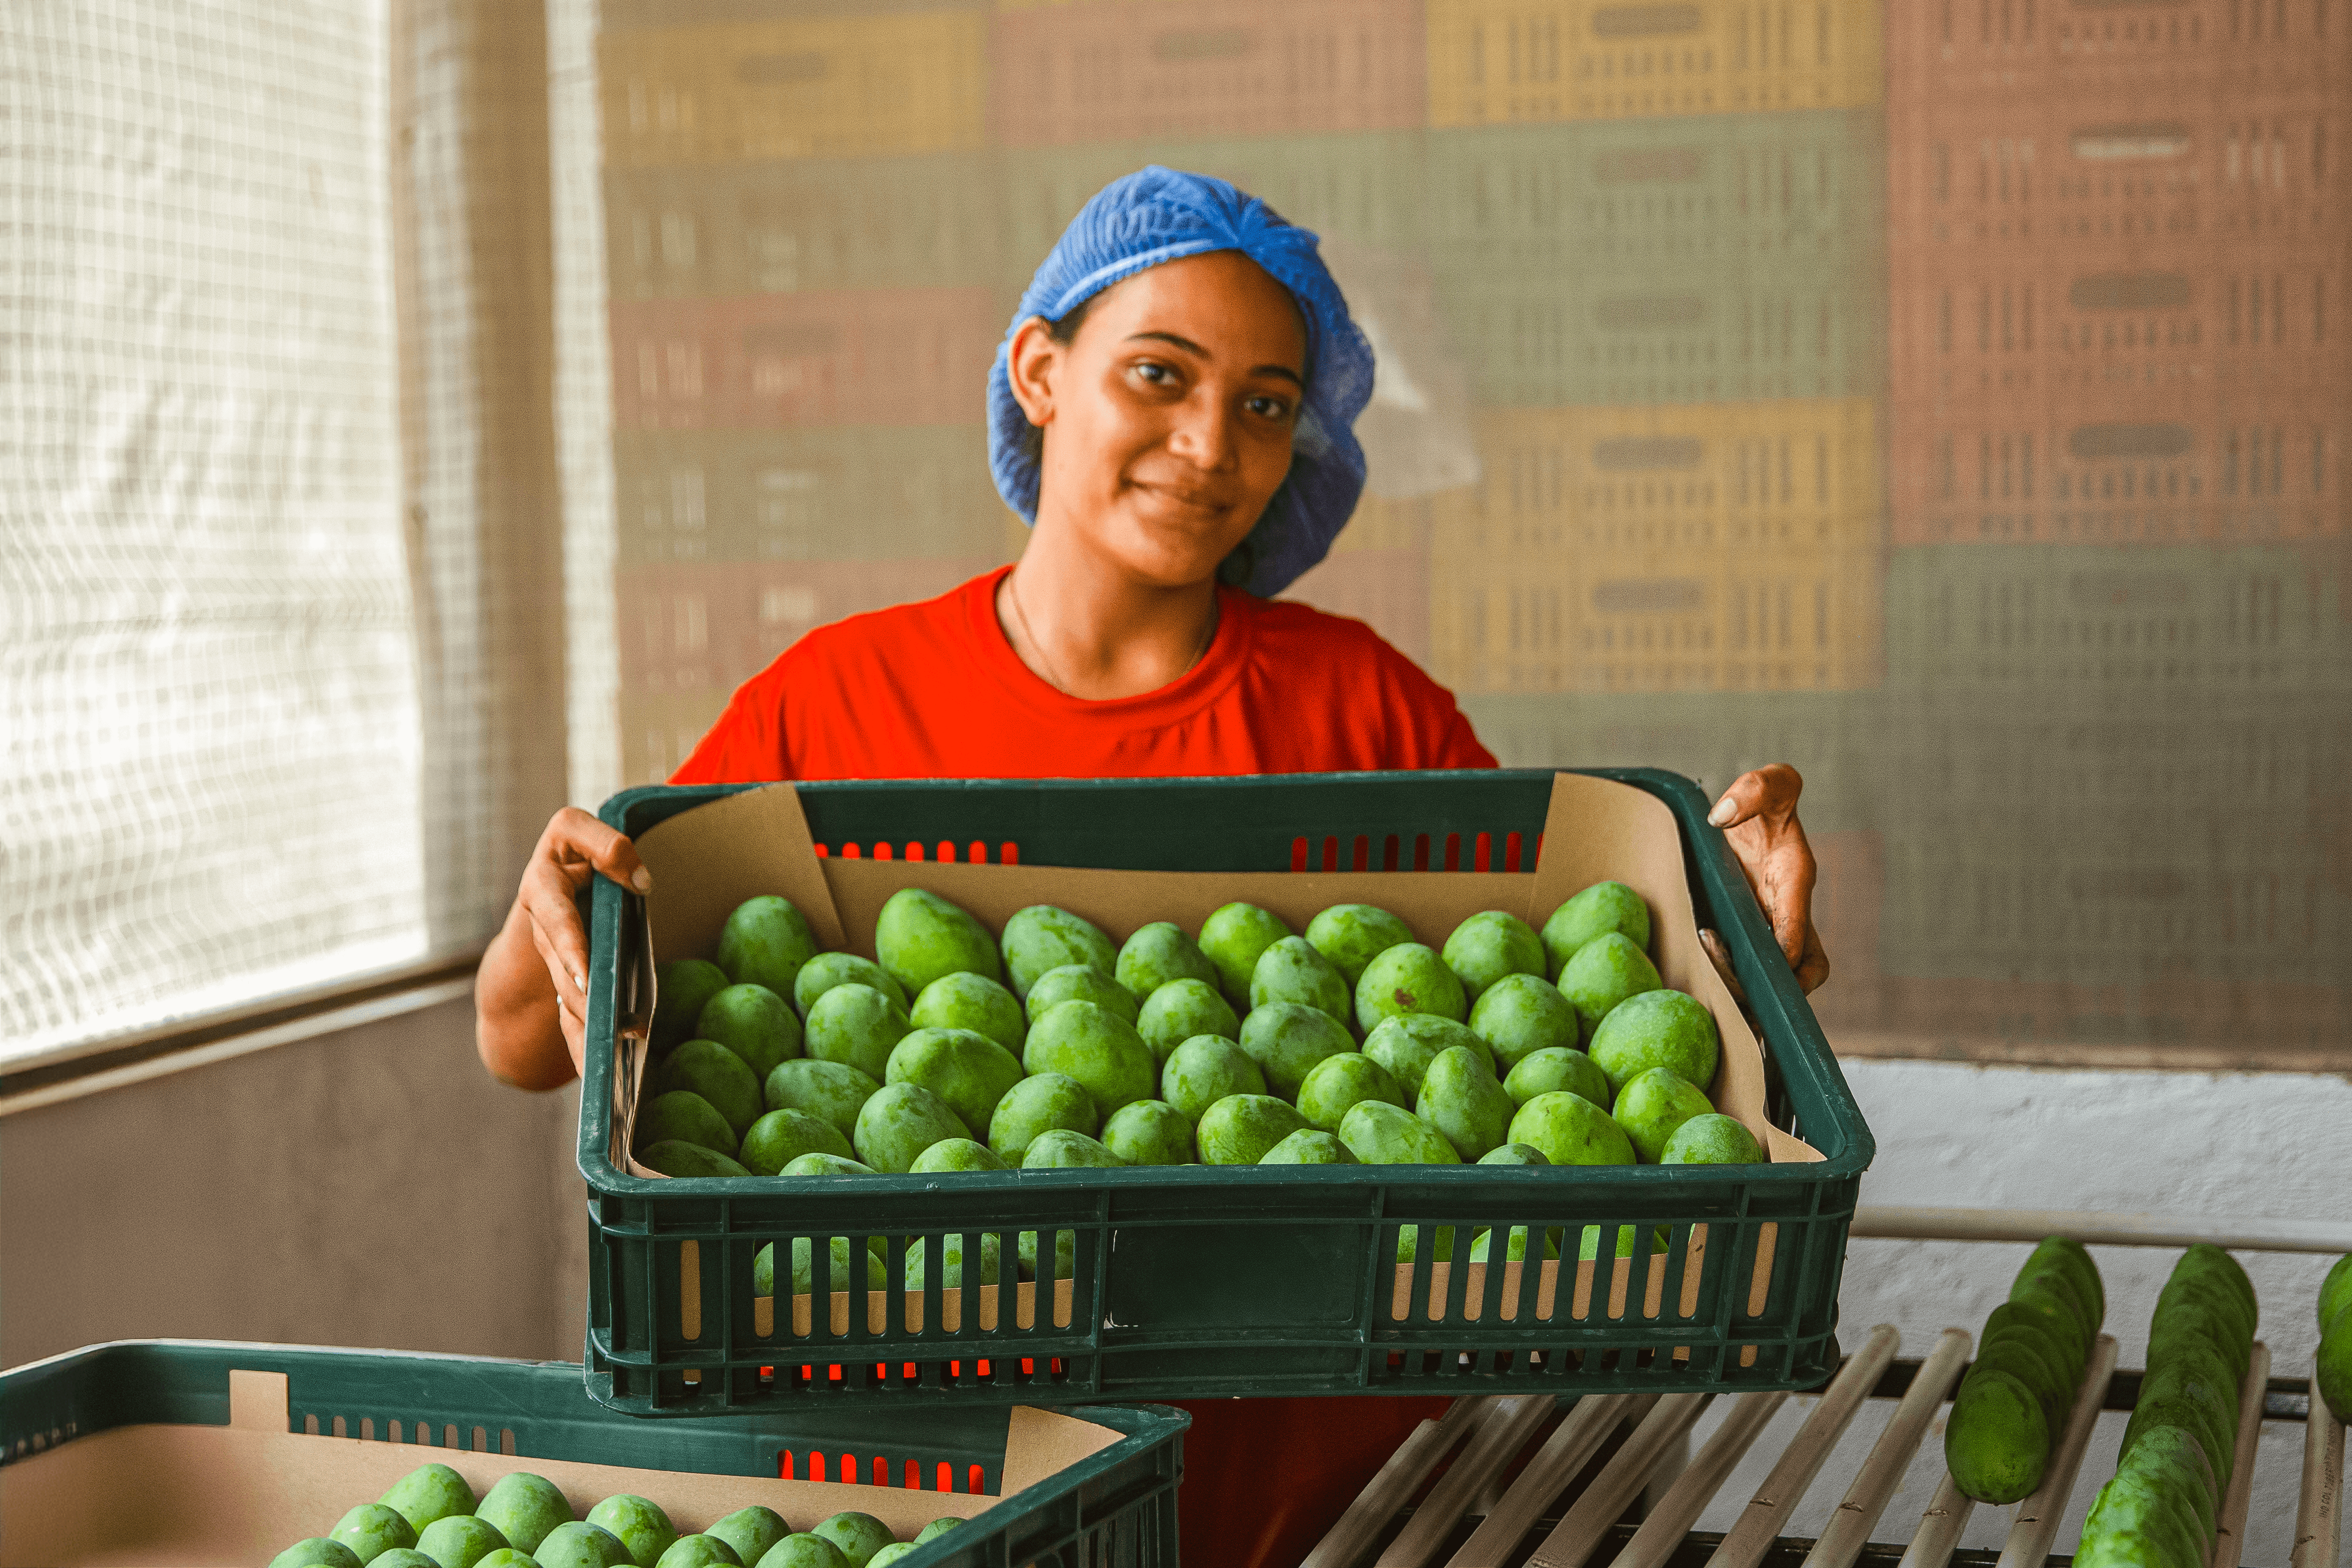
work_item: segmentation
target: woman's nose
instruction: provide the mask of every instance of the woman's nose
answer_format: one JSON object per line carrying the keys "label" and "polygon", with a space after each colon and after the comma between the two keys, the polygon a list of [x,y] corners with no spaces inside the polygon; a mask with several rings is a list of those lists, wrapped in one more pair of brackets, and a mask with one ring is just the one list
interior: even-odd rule
{"label": "woman's nose", "polygon": [[1232,416],[1220,398],[1198,397],[1187,400],[1179,412],[1168,443],[1172,452],[1203,470],[1216,471],[1237,465],[1237,452]]}

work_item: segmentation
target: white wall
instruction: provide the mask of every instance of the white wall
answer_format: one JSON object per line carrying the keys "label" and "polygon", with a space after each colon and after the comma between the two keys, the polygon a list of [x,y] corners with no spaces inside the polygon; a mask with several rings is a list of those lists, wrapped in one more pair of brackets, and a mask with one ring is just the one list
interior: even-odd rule
{"label": "white wall", "polygon": [[[2308,1218],[2345,1215],[2352,1202],[2352,1083],[2337,1077],[2045,1071],[1918,1062],[1846,1061],[1843,1066],[1879,1145],[1862,1200],[1874,1205],[2095,1209],[2207,1215]],[[1841,1300],[1841,1337],[1852,1347],[1879,1321],[1902,1331],[1902,1355],[1923,1356],[1947,1325],[1978,1331],[2031,1248],[2019,1246],[1858,1240],[1851,1244]],[[2272,1349],[2274,1375],[2308,1377],[2316,1342],[2314,1300],[2330,1258],[2314,1256],[2241,1253],[2261,1302],[2260,1336]],[[2283,1566],[2292,1544],[2303,1427],[2267,1423],[2257,1460],[2244,1562]],[[2178,1254],[2166,1248],[2095,1247],[2107,1293],[2106,1331],[2117,1339],[2120,1366],[2142,1366],[2153,1302]],[[1866,1408],[1795,1517],[1796,1533],[1818,1534],[1894,1406],[1876,1402]],[[1786,1405],[1701,1526],[1722,1530],[1753,1495],[1775,1454],[1814,1402]],[[1874,1538],[1907,1542],[1939,1476],[1942,1426],[1937,1422]],[[2109,1414],[2095,1434],[2058,1552],[2070,1555],[2084,1508],[2114,1465],[2125,1417]],[[1964,1543],[1999,1547],[2011,1510],[1979,1508]],[[1702,1443],[1719,1420],[1711,1410],[1693,1436]]]}

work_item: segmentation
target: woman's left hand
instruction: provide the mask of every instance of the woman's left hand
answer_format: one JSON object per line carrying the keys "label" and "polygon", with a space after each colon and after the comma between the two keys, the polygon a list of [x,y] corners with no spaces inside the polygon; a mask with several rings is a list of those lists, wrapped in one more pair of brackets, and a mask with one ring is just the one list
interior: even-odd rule
{"label": "woman's left hand", "polygon": [[1819,868],[1796,812],[1803,781],[1795,769],[1786,764],[1773,764],[1742,774],[1731,784],[1710,812],[1708,822],[1723,830],[1803,991],[1811,993],[1829,977],[1829,962],[1811,919],[1811,903]]}

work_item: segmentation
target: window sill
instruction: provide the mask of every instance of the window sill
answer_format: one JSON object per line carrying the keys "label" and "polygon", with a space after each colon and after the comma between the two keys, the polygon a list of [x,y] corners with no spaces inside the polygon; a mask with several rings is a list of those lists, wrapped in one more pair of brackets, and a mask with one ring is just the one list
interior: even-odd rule
{"label": "window sill", "polygon": [[0,1118],[388,1018],[470,995],[484,945],[479,944],[396,969],[361,975],[311,991],[268,997],[232,1011],[178,1021],[146,1032],[82,1043],[64,1052],[0,1067]]}

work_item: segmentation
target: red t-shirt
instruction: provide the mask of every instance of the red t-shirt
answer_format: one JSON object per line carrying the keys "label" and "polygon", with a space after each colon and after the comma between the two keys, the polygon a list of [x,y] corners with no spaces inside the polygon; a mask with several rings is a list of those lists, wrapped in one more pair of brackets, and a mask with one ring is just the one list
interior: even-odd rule
{"label": "red t-shirt", "polygon": [[1219,629],[1201,663],[1169,686],[1131,698],[1090,702],[1066,696],[1029,670],[1013,651],[994,615],[995,593],[1009,567],[990,572],[935,599],[851,617],[806,634],[735,692],[725,712],[671,778],[676,784],[860,778],[1160,777],[1496,766],[1449,693],[1361,622],[1221,587]]}

